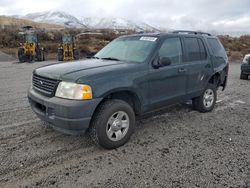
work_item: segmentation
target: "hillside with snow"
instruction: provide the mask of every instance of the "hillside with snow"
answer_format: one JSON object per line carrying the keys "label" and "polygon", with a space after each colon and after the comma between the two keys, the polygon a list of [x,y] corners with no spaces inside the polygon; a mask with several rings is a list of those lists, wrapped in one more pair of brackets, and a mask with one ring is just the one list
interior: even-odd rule
{"label": "hillside with snow", "polygon": [[111,29],[118,30],[116,29],[126,30],[147,31],[157,31],[159,30],[145,23],[141,22],[137,22],[120,18],[100,18],[94,17],[78,18],[74,16],[64,12],[58,11],[46,11],[44,12],[31,13],[23,16],[17,15],[19,16],[13,16],[15,17],[30,20],[35,22],[55,24],[64,26],[68,28],[79,28],[100,29]]}
{"label": "hillside with snow", "polygon": [[156,31],[159,30],[145,23],[141,22],[137,22],[120,18],[102,18],[92,17],[88,17],[86,18],[82,18],[81,21],[83,24],[92,29],[127,29],[139,31]]}
{"label": "hillside with snow", "polygon": [[82,24],[80,20],[73,16],[64,12],[56,11],[47,11],[43,12],[40,12],[28,14],[24,16],[19,16],[19,17],[37,22],[44,23],[50,23],[55,24],[62,25],[66,27],[73,28],[86,28],[86,26]]}

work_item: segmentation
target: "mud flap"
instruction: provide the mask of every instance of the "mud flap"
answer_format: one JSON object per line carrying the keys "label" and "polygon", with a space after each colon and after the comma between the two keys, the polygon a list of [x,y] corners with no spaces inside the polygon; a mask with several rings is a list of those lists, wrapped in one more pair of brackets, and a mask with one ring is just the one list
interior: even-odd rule
{"label": "mud flap", "polygon": [[227,85],[228,76],[226,74],[224,81],[221,86],[222,86],[222,91],[224,91]]}

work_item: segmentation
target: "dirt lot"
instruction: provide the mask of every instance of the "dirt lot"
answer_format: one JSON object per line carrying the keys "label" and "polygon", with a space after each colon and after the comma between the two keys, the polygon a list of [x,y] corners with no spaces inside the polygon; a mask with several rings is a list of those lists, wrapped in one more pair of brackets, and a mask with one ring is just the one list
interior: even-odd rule
{"label": "dirt lot", "polygon": [[230,67],[230,77],[228,86],[225,92],[220,92],[215,110],[210,113],[202,114],[191,109],[190,105],[177,105],[158,113],[154,116],[148,115],[138,120],[136,130],[129,143],[119,149],[108,151],[96,147],[87,135],[81,136],[70,136],[57,132],[50,128],[43,126],[30,109],[26,96],[26,91],[30,84],[31,73],[34,68],[53,62],[46,62],[17,64],[10,62],[0,62],[0,183],[0,187],[136,187],[245,187],[245,182],[250,180],[249,173],[250,167],[250,81],[239,80],[240,64],[232,63]]}

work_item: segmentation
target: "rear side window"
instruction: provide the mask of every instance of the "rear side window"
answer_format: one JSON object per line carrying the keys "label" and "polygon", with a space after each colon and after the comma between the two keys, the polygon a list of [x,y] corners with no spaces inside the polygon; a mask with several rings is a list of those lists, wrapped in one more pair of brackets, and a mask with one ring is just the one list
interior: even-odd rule
{"label": "rear side window", "polygon": [[194,38],[189,37],[185,38],[185,42],[189,59],[189,61],[202,61],[207,59],[207,54],[206,49],[202,40],[198,38]]}
{"label": "rear side window", "polygon": [[189,61],[199,61],[200,59],[200,50],[198,40],[195,38],[185,38],[185,43],[186,45],[189,58]]}
{"label": "rear side window", "polygon": [[227,58],[227,56],[223,46],[222,45],[217,39],[208,39],[208,43],[210,46],[214,55],[215,56],[225,58]]}

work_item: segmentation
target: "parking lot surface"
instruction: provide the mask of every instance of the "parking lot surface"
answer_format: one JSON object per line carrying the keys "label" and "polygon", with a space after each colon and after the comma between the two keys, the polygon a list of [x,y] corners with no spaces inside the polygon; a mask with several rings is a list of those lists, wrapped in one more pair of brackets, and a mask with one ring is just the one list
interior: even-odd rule
{"label": "parking lot surface", "polygon": [[27,90],[31,82],[32,69],[53,63],[48,60],[47,62],[25,63],[19,64],[11,62],[0,62],[0,187],[136,187],[246,187],[246,182],[250,180],[249,174],[250,168],[250,80],[240,80],[240,64],[231,62],[228,86],[224,92],[219,92],[216,107],[212,112],[203,114],[192,110],[190,104],[181,104],[138,118],[135,132],[127,144],[115,150],[105,150],[95,146],[88,135],[76,136],[65,135],[46,126],[36,117],[29,106],[27,99]]}

